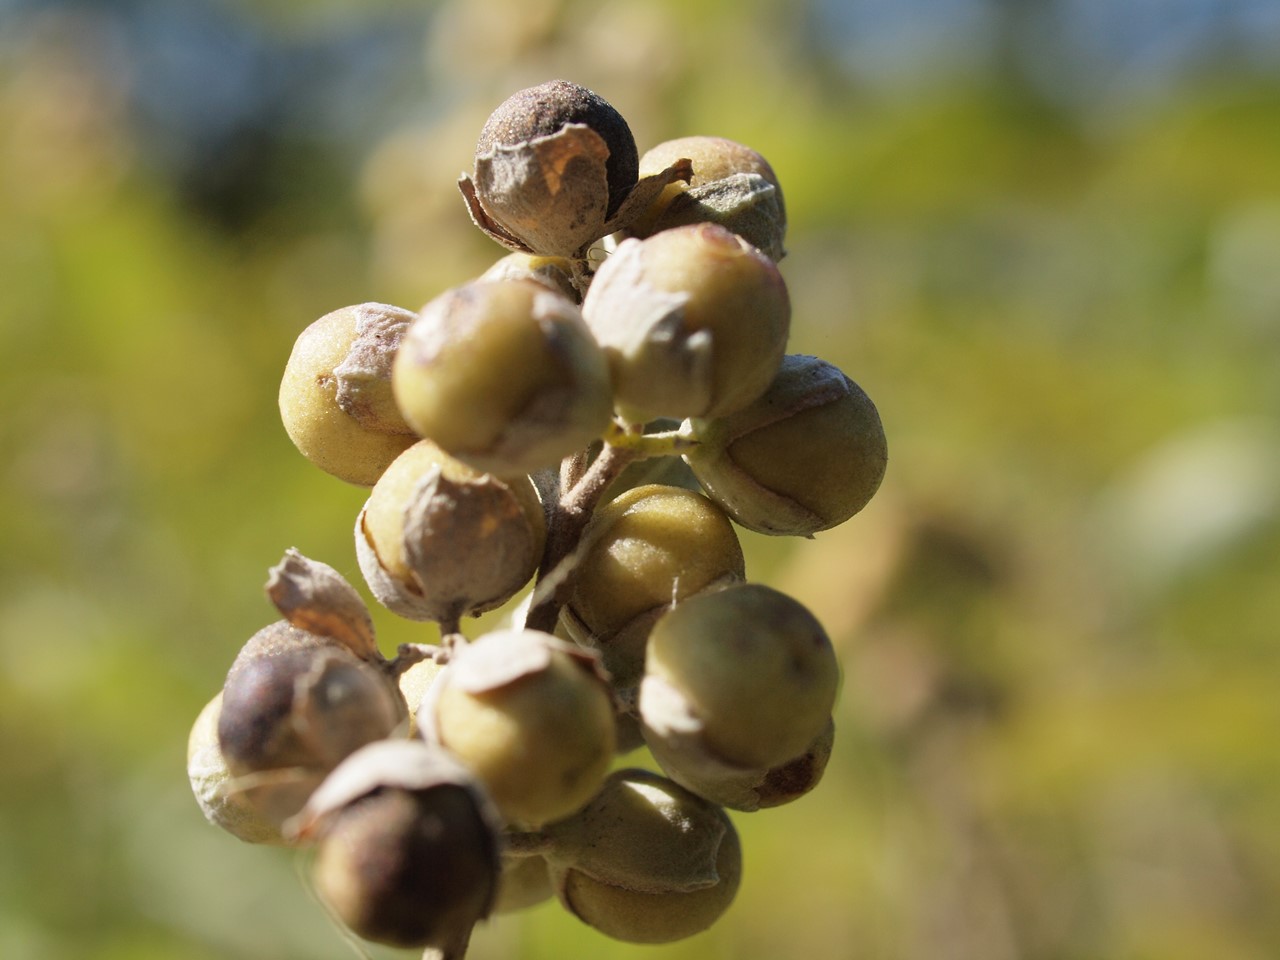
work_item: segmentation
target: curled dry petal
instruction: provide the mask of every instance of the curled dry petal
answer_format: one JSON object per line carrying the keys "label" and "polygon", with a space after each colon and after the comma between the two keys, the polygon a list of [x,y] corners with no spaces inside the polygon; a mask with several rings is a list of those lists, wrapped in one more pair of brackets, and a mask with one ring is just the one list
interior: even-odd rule
{"label": "curled dry petal", "polygon": [[294,548],[290,548],[280,563],[270,569],[266,589],[269,597],[283,617],[296,627],[337,640],[362,659],[379,663],[383,658],[376,645],[373,621],[361,597],[351,585],[331,566],[308,558]]}

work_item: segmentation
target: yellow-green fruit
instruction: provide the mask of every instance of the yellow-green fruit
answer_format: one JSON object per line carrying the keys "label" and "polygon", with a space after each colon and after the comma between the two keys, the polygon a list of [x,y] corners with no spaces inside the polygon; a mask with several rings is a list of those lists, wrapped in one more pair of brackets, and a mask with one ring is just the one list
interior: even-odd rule
{"label": "yellow-green fruit", "polygon": [[761,397],[741,410],[720,419],[694,420],[689,424],[700,442],[684,456],[706,492],[742,526],[765,534],[808,536],[842,523],[862,509],[879,489],[887,466],[887,442],[878,411],[866,393],[835,366],[812,356],[786,356],[775,380]]}
{"label": "yellow-green fruit", "polygon": [[676,486],[646,485],[626,491],[596,512],[583,538],[586,546],[566,612],[574,638],[600,651],[605,666],[617,686],[635,686],[643,671],[645,641],[653,622],[666,608],[713,585],[741,579],[745,575],[744,558],[732,525],[722,510],[701,494]]}
{"label": "yellow-green fruit", "polygon": [[612,415],[612,396],[607,363],[572,300],[529,278],[472,282],[445,292],[425,306],[397,352],[392,379],[395,399],[406,421],[422,436],[430,439],[448,453],[482,471],[505,477],[530,473],[555,464],[600,436]]}
{"label": "yellow-green fruit", "polygon": [[633,943],[664,943],[686,938],[707,929],[728,909],[739,887],[742,867],[741,850],[736,830],[724,811],[665,778],[642,770],[623,770],[612,774],[596,797],[579,814],[548,829],[553,842],[552,870],[561,902],[582,921],[612,938]]}
{"label": "yellow-green fruit", "polygon": [[217,732],[222,696],[220,691],[201,711],[190,732],[187,757],[189,780],[198,804],[208,821],[246,842],[273,844],[283,843],[279,828],[260,815],[241,792],[236,789],[218,743]]}
{"label": "yellow-green fruit", "polygon": [[545,535],[543,512],[536,490],[527,475],[500,480],[457,461],[425,439],[404,452],[376,483],[357,526],[358,560],[376,599],[403,616],[441,621],[494,608],[512,597],[532,576],[541,557]]}
{"label": "yellow-green fruit", "polygon": [[698,738],[709,752],[730,765],[767,770],[803,754],[828,724],[839,684],[839,669],[833,647],[821,625],[803,605],[771,587],[743,583],[692,598],[676,606],[657,622],[650,635],[639,705],[647,736],[685,736],[696,725]]}
{"label": "yellow-green fruit", "polygon": [[279,393],[279,408],[286,432],[302,454],[326,472],[354,484],[371,486],[390,462],[418,438],[396,409],[391,390],[391,363],[402,336],[415,316],[412,312],[384,304],[369,303],[337,309],[315,321],[298,337],[286,366]]}
{"label": "yellow-green fruit", "polygon": [[625,239],[598,271],[583,302],[583,315],[608,358],[620,411],[631,421],[646,422],[657,417],[716,417],[738,410],[763,393],[773,379],[784,354],[790,324],[790,303],[785,284],[775,264],[766,255],[722,226],[705,223],[669,229],[643,240]]}
{"label": "yellow-green fruit", "polygon": [[[566,816],[585,804],[599,787],[609,767],[615,748],[614,707],[606,683],[588,658],[549,635],[531,631],[504,631],[485,635],[456,652],[447,674],[440,679],[428,734],[469,767],[486,788],[505,821],[534,827]],[[420,715],[420,723],[426,730],[427,720]]]}
{"label": "yellow-green fruit", "polygon": [[656,172],[685,157],[692,162],[692,176],[688,183],[676,182],[668,185],[658,199],[628,231],[632,236],[644,237],[677,226],[700,222],[713,222],[725,226],[776,260],[783,256],[786,225],[785,205],[779,181],[769,163],[757,151],[734,141],[714,136],[688,136],[667,141],[650,149],[640,159],[641,176]]}

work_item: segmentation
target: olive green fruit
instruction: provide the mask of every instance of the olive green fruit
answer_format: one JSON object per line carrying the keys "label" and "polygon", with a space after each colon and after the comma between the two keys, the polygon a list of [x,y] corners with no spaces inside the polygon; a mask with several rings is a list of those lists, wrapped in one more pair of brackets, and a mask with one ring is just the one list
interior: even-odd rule
{"label": "olive green fruit", "polygon": [[583,537],[584,548],[572,592],[562,615],[572,638],[599,651],[604,665],[616,686],[635,687],[643,675],[645,642],[654,621],[674,604],[707,589],[745,577],[744,557],[732,524],[720,509],[702,494],[678,487],[647,484],[627,491],[596,511]]}
{"label": "olive green fruit", "polygon": [[545,256],[581,258],[593,242],[623,227],[642,212],[671,180],[689,175],[685,162],[638,181],[638,157],[634,139],[626,122],[613,106],[593,91],[569,81],[555,80],[516,92],[494,111],[480,133],[475,152],[474,178],[463,176],[458,183],[474,222],[487,235],[510,249]]}
{"label": "olive green fruit", "polygon": [[261,630],[244,645],[227,674],[217,726],[218,744],[228,770],[245,799],[262,818],[278,827],[301,808],[313,789],[341,760],[365,744],[389,736],[404,724],[407,708],[388,673],[360,659],[339,643],[279,621]]}
{"label": "olive green fruit", "polygon": [[808,536],[844,522],[863,508],[879,488],[887,466],[887,442],[878,411],[865,392],[834,365],[812,356],[793,355],[785,357],[776,378],[763,395],[745,408],[721,418],[690,422],[699,443],[684,456],[702,486],[740,525],[764,534]]}
{"label": "olive green fruit", "polygon": [[354,754],[325,781],[290,828],[303,839],[316,841],[312,878],[318,895],[348,927],[365,939],[395,947],[438,947],[444,956],[461,957],[473,926],[490,912],[497,886],[499,869],[497,826],[486,796],[466,770],[421,741],[383,741]]}
{"label": "olive green fruit", "polygon": [[189,734],[187,760],[189,781],[200,808],[208,821],[244,841],[252,843],[279,844],[284,842],[278,826],[262,817],[247,800],[243,792],[236,789],[218,742],[217,729],[223,695],[220,690],[200,712]]}
{"label": "olive green fruit", "polygon": [[688,136],[667,141],[652,148],[641,157],[639,165],[642,175],[662,169],[682,158],[691,160],[693,177],[686,183],[678,181],[668,185],[649,209],[628,228],[629,235],[643,237],[677,226],[703,222],[716,223],[729,229],[777,261],[785,255],[786,212],[781,187],[772,168],[762,155],[747,146],[725,138],[710,136]]}
{"label": "olive green fruit", "polygon": [[739,887],[742,867],[741,850],[736,830],[724,811],[665,778],[643,770],[620,770],[611,775],[591,802],[573,816],[546,829],[553,845],[548,855],[558,896],[565,907],[582,921],[612,938],[632,943],[664,943],[686,938],[708,928],[728,909]]}
{"label": "olive green fruit", "polygon": [[529,278],[472,282],[444,292],[425,306],[407,333],[395,360],[392,378],[395,400],[408,423],[451,455],[484,472],[506,477],[527,474],[553,465],[598,437],[612,418],[613,399],[607,362],[572,300]]}
{"label": "olive green fruit", "polygon": [[691,598],[668,611],[651,630],[646,656],[646,673],[640,689],[639,708],[647,740],[679,741],[686,737],[727,765],[766,770],[791,760],[807,750],[829,722],[839,683],[839,668],[832,644],[817,620],[802,604],[778,591],[760,584],[742,583]]}
{"label": "olive green fruit", "polygon": [[431,688],[417,716],[424,737],[443,746],[471,769],[483,784],[506,822],[535,827],[571,814],[595,794],[609,768],[615,748],[614,705],[595,656],[537,630],[510,630],[491,632],[456,650],[447,668]]}
{"label": "olive green fruit", "polygon": [[357,485],[371,486],[388,464],[418,438],[396,408],[391,390],[391,364],[403,334],[416,315],[400,308],[378,303],[367,303],[338,309],[309,324],[295,342],[279,388],[279,409],[286,432],[302,454],[326,472]]}
{"label": "olive green fruit", "polygon": [[500,479],[480,472],[454,459],[425,439],[407,450],[382,474],[357,520],[355,534],[358,563],[375,597],[392,611],[410,619],[448,622],[496,607],[510,599],[532,576],[541,557],[545,536],[545,521],[536,490],[527,476]]}
{"label": "olive green fruit", "polygon": [[719,417],[741,408],[763,393],[776,374],[784,353],[790,325],[790,302],[785,284],[773,260],[725,228],[714,224],[696,224],[667,230],[642,240],[625,239],[597,272],[583,302],[583,316],[608,357],[618,407],[627,419],[640,423],[659,417]]}

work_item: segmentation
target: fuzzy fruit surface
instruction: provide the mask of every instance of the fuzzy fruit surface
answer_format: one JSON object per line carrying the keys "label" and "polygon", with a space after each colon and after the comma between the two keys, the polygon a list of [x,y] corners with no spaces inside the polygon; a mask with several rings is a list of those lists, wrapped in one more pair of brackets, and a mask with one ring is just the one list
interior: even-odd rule
{"label": "fuzzy fruit surface", "polygon": [[512,596],[532,575],[541,553],[545,532],[542,505],[530,480],[523,476],[503,481],[482,473],[449,456],[425,439],[406,451],[387,469],[372,491],[364,512],[363,531],[387,575],[419,596],[427,596],[442,609],[456,608],[461,613],[492,608]]}

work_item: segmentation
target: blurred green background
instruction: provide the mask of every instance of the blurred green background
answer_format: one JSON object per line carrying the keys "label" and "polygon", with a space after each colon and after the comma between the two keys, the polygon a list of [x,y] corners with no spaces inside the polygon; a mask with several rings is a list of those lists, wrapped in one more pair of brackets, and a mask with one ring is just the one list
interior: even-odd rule
{"label": "blurred green background", "polygon": [[[503,252],[472,228],[454,185],[487,113],[515,89],[561,75],[597,89],[628,118],[641,148],[694,132],[729,136],[761,150],[780,175],[792,223],[784,269],[795,305],[793,349],[841,365],[877,401],[891,442],[889,476],[874,503],[842,528],[792,543],[743,533],[749,574],[803,599],[831,630],[845,669],[835,754],[821,788],[792,806],[736,818],[745,844],[745,883],[731,912],[708,934],[658,949],[612,944],[550,904],[480,931],[473,958],[736,958],[1262,960],[1280,955],[1280,418],[1280,11],[1268,1],[750,0],[410,2],[0,2],[0,957],[22,960],[337,959],[354,954],[307,892],[293,854],[243,845],[203,822],[183,774],[186,733],[245,638],[274,617],[261,591],[267,569],[292,545],[359,580],[350,530],[364,493],[317,472],[294,451],[278,423],[274,394],[293,339],[315,317],[369,299],[412,307],[480,272]],[[385,650],[421,629],[378,614]]]}

